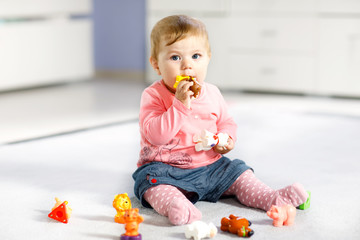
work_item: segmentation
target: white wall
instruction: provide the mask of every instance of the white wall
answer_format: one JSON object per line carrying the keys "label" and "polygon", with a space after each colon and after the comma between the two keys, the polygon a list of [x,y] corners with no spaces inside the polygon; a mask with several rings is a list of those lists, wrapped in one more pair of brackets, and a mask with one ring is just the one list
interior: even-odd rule
{"label": "white wall", "polygon": [[[208,81],[216,84],[222,88],[247,90],[329,95],[360,97],[360,1],[356,0],[199,0],[195,1],[187,0],[182,1],[148,0],[147,14],[148,18],[147,31],[148,36],[153,25],[162,17],[173,14],[187,14],[201,19],[207,26],[209,32],[212,49],[212,58],[209,68]],[[147,80],[151,82],[158,79],[148,64],[147,73]]]}
{"label": "white wall", "polygon": [[79,0],[75,1],[69,0],[12,0],[10,1],[0,1],[0,90],[6,90],[69,81],[76,81],[89,78],[93,75],[92,26],[92,20],[88,17],[82,17],[78,18],[75,16],[88,16],[91,12],[91,0]]}

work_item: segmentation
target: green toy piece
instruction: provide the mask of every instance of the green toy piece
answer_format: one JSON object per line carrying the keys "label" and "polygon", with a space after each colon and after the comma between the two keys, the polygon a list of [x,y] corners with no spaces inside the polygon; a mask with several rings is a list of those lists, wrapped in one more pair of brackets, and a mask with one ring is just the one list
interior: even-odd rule
{"label": "green toy piece", "polygon": [[307,191],[309,196],[306,201],[306,202],[298,206],[298,209],[305,210],[309,208],[310,208],[311,194],[311,192],[309,191]]}

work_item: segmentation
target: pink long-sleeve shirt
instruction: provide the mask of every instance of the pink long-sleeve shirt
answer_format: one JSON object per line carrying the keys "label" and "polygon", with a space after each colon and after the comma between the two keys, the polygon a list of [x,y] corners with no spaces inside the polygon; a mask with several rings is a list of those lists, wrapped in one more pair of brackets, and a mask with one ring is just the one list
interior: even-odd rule
{"label": "pink long-sleeve shirt", "polygon": [[221,154],[217,153],[212,149],[208,151],[195,151],[195,144],[193,141],[193,136],[200,133],[203,128],[213,133],[226,133],[230,135],[235,143],[237,127],[233,119],[228,113],[226,104],[218,88],[212,84],[204,83],[199,96],[191,102],[191,109],[186,108],[166,87],[163,81],[157,81],[143,91],[141,101],[139,121],[141,138],[141,145],[140,158],[138,162],[138,167],[150,162],[157,161],[181,168],[195,168],[208,165],[213,163],[221,157]]}

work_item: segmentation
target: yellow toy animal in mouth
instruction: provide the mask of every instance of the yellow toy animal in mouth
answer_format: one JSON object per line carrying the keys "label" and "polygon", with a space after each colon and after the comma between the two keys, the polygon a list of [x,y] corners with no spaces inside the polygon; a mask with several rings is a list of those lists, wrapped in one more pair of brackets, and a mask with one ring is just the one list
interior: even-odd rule
{"label": "yellow toy animal in mouth", "polygon": [[188,89],[190,90],[194,93],[193,97],[196,98],[197,98],[200,93],[201,89],[201,85],[197,82],[196,78],[189,76],[182,76],[178,75],[180,76],[176,76],[176,81],[173,87],[176,89],[180,81],[184,81],[182,80],[193,82],[193,85]]}

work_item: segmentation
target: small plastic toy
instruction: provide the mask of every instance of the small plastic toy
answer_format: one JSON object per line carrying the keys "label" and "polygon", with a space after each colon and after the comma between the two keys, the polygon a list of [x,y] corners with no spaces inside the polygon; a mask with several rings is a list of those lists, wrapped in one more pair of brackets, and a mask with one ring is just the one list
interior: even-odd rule
{"label": "small plastic toy", "polygon": [[254,233],[254,231],[248,227],[251,226],[251,222],[244,218],[241,218],[237,216],[231,214],[229,217],[229,218],[224,217],[221,221],[221,228],[219,228],[223,231],[227,231],[231,233],[236,234],[241,237],[251,237]]}
{"label": "small plastic toy", "polygon": [[220,146],[226,146],[228,141],[229,135],[225,133],[214,134],[206,130],[202,130],[200,133],[193,136],[193,141],[196,143],[195,148],[196,151],[203,151],[201,150],[207,151],[217,145]]}
{"label": "small plastic toy", "polygon": [[51,213],[48,214],[48,217],[60,222],[64,223],[68,223],[68,219],[70,218],[72,211],[72,209],[66,205],[69,203],[67,201],[61,202],[56,196],[55,199],[56,202],[53,208],[52,209]]}
{"label": "small plastic toy", "polygon": [[138,232],[139,223],[143,222],[143,217],[138,214],[139,210],[138,208],[131,208],[133,209],[129,209],[125,210],[125,214],[119,217],[119,223],[124,224],[125,224],[125,234],[122,234],[120,238],[122,240],[142,240],[141,236]]}
{"label": "small plastic toy", "polygon": [[299,209],[301,210],[305,210],[309,208],[310,208],[311,194],[310,190],[309,192],[308,190],[307,192],[309,196],[306,201],[306,202],[298,206]]}
{"label": "small plastic toy", "polygon": [[185,237],[188,238],[192,238],[195,240],[200,240],[203,238],[213,238],[217,233],[217,229],[213,223],[210,223],[208,224],[202,221],[196,221],[186,226],[185,233]]}
{"label": "small plastic toy", "polygon": [[190,76],[177,76],[176,79],[176,81],[173,87],[176,89],[180,81],[186,80],[187,81],[192,81],[193,83],[193,84],[189,89],[194,93],[193,97],[197,98],[200,93],[201,89],[201,85],[197,82],[196,78],[194,78]]}
{"label": "small plastic toy", "polygon": [[115,195],[113,202],[113,207],[116,209],[117,213],[114,218],[114,221],[118,223],[120,223],[119,221],[120,217],[124,215],[125,214],[125,210],[130,209],[131,209],[131,202],[129,197],[127,193],[125,193],[121,194]]}
{"label": "small plastic toy", "polygon": [[280,227],[284,225],[287,226],[293,225],[296,214],[296,208],[291,205],[285,205],[281,207],[280,207],[273,205],[269,211],[267,213],[268,216],[273,219],[273,225],[276,227]]}

